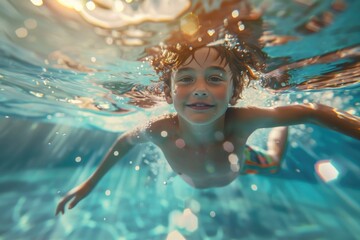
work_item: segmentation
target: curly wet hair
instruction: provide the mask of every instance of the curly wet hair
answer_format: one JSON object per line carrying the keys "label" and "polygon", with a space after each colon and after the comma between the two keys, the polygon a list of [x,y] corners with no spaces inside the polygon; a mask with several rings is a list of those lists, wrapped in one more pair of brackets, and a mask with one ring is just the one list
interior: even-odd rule
{"label": "curly wet hair", "polygon": [[261,50],[261,44],[259,40],[262,35],[263,27],[261,15],[253,14],[252,8],[247,1],[230,0],[226,1],[222,1],[220,7],[216,9],[208,11],[198,6],[193,9],[179,19],[179,28],[175,29],[164,42],[156,47],[146,50],[151,64],[162,82],[170,87],[171,85],[171,73],[190,58],[194,58],[195,52],[201,48],[207,47],[215,49],[221,61],[225,61],[231,70],[234,89],[234,98],[239,99],[245,86],[248,86],[251,81],[259,79],[261,74],[265,69],[266,54]]}
{"label": "curly wet hair", "polygon": [[261,77],[259,73],[263,71],[265,67],[265,54],[256,46],[243,42],[239,42],[238,39],[231,36],[225,36],[225,38],[209,43],[203,43],[195,42],[195,44],[187,43],[178,43],[170,45],[166,45],[160,46],[155,55],[151,58],[150,62],[154,69],[158,75],[160,80],[169,86],[171,86],[171,73],[184,63],[189,57],[194,58],[194,54],[198,49],[206,47],[215,49],[216,50],[221,61],[225,61],[228,65],[232,73],[232,76],[234,91],[238,93],[237,99],[241,98],[241,94],[245,86],[248,86],[252,80],[257,80]]}

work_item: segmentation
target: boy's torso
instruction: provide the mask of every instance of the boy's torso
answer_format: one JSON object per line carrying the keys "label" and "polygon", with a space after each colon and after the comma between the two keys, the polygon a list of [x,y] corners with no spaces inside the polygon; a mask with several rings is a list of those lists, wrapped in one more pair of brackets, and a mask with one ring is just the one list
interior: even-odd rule
{"label": "boy's torso", "polygon": [[[175,172],[181,176],[186,182],[193,186],[198,188],[217,187],[226,185],[232,182],[238,175],[242,173],[242,167],[244,163],[243,153],[249,133],[243,133],[231,130],[230,123],[225,131],[223,139],[201,146],[193,146],[188,144],[182,139],[178,133],[178,126],[174,122],[172,118],[168,118],[168,120],[162,122],[161,129],[153,129],[153,136],[160,136],[153,139],[155,144],[162,150],[169,164]],[[161,136],[162,132],[166,132],[166,136]]]}
{"label": "boy's torso", "polygon": [[180,175],[183,179],[191,185],[198,188],[222,186],[226,185],[233,181],[240,173],[242,164],[243,156],[242,152],[243,152],[245,145],[241,143],[232,142],[236,146],[231,153],[224,150],[223,143],[221,143],[204,148],[197,148],[189,146],[184,146],[183,148],[179,148],[176,146],[175,139],[169,139],[169,141],[159,146],[162,150],[169,164],[176,173]]}

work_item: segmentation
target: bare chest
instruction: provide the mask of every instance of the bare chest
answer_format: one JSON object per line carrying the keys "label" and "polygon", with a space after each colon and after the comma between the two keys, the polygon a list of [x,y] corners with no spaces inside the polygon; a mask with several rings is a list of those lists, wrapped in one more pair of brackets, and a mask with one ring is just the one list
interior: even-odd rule
{"label": "bare chest", "polygon": [[245,141],[237,140],[230,141],[224,141],[204,147],[198,147],[188,146],[182,142],[170,141],[160,146],[169,164],[175,172],[179,174],[185,181],[194,186],[201,186],[205,187],[226,185],[238,176],[242,160],[242,153],[245,145]]}

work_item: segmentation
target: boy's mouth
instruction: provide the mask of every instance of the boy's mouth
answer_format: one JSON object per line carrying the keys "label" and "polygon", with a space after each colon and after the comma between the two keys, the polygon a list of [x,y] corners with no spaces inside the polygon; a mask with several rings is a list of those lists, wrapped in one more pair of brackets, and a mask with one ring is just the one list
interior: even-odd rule
{"label": "boy's mouth", "polygon": [[205,110],[213,107],[215,106],[210,104],[204,103],[193,103],[191,104],[187,104],[186,106],[196,110]]}

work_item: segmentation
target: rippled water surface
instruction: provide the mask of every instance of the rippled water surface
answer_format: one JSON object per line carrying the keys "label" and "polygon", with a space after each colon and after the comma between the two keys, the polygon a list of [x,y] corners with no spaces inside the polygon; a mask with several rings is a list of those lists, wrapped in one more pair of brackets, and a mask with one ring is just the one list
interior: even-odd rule
{"label": "rippled water surface", "polygon": [[[241,31],[250,29],[249,40],[257,42],[268,55],[264,81],[246,90],[238,105],[272,106],[303,102],[318,102],[360,116],[359,64],[360,52],[360,2],[355,0],[338,0],[198,1],[122,0],[104,1],[50,1],[22,1],[0,1],[0,206],[1,212],[0,239],[357,239],[360,234],[357,224],[360,220],[359,192],[360,174],[360,141],[317,127],[301,124],[291,128],[287,155],[281,173],[271,176],[244,176],[227,187],[200,191],[190,188],[171,172],[161,152],[152,145],[139,146],[109,172],[87,199],[63,216],[54,217],[56,203],[68,190],[88,177],[120,133],[151,118],[174,110],[163,98],[157,76],[146,60],[148,50],[169,38],[172,32],[179,28],[182,16],[191,11],[199,15],[230,10],[229,18],[240,18],[238,25]],[[326,182],[320,172],[314,170],[321,163],[330,164],[339,174],[336,180]],[[265,146],[267,130],[260,130],[251,137],[251,144]]]}

